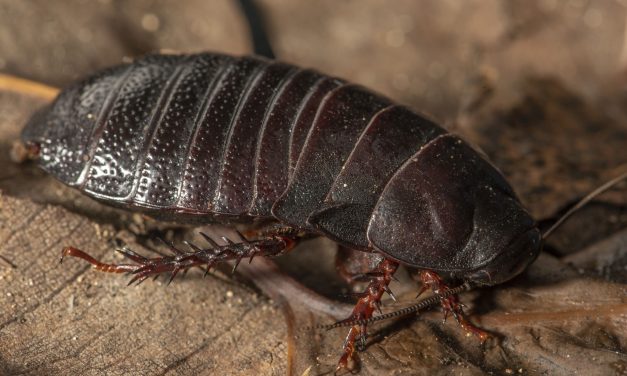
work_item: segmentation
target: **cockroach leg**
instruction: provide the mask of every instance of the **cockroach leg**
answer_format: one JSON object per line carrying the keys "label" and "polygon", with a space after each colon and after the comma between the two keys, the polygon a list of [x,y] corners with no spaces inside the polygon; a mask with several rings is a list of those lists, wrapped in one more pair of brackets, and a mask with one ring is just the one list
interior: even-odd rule
{"label": "cockroach leg", "polygon": [[[383,259],[370,274],[371,278],[367,288],[353,309],[351,316],[343,321],[348,321],[365,319],[369,319],[378,308],[383,294],[389,291],[388,285],[391,281],[393,275],[399,266],[397,262],[387,259]],[[364,348],[367,334],[365,324],[351,326],[344,343],[343,348],[343,353],[337,365],[336,372],[342,369],[352,369],[356,361],[356,357],[355,350]]]}
{"label": "cockroach leg", "polygon": [[[463,305],[460,303],[457,294],[439,299],[444,312],[444,322],[450,313],[462,328],[469,335],[474,335],[479,339],[481,343],[485,342],[490,336],[487,332],[471,324],[466,317],[463,311]],[[427,289],[431,289],[435,295],[439,295],[442,292],[448,289],[448,287],[437,273],[428,270],[420,271],[419,277],[422,285],[421,293]]]}
{"label": "cockroach leg", "polygon": [[70,256],[82,259],[93,265],[95,269],[100,271],[112,273],[118,273],[131,272],[135,271],[138,267],[138,265],[130,264],[108,264],[100,262],[92,257],[90,255],[83,251],[74,247],[66,247],[62,249],[62,254],[60,260],[61,264],[66,256]]}
{"label": "cockroach leg", "polygon": [[61,262],[65,256],[78,257],[90,263],[99,271],[115,273],[127,272],[134,275],[128,285],[135,283],[139,284],[149,277],[170,272],[169,284],[179,272],[195,266],[206,266],[208,270],[217,263],[234,260],[236,262],[235,266],[244,258],[251,258],[255,256],[275,256],[287,252],[295,246],[298,239],[296,235],[278,234],[269,234],[259,239],[248,241],[241,235],[237,242],[225,238],[226,245],[219,245],[208,236],[201,233],[210,246],[205,249],[189,243],[184,243],[190,246],[191,251],[185,251],[176,247],[172,244],[167,244],[174,255],[149,258],[144,257],[127,248],[118,251],[135,264],[110,264],[99,262],[85,252],[73,247],[63,248]]}

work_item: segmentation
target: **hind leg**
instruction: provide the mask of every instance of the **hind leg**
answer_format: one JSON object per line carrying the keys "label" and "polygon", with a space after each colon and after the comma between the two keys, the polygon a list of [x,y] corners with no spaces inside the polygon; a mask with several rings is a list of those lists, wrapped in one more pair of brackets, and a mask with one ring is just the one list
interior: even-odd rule
{"label": "hind leg", "polygon": [[217,263],[234,260],[235,264],[234,270],[242,259],[247,258],[251,260],[256,256],[276,256],[293,249],[300,237],[297,232],[283,229],[265,233],[255,240],[248,240],[242,235],[238,233],[239,237],[236,241],[223,237],[225,244],[220,245],[208,236],[202,233],[209,246],[202,248],[190,243],[186,243],[191,251],[186,251],[166,242],[173,254],[168,256],[149,258],[140,255],[127,248],[118,251],[134,263],[127,264],[108,264],[99,262],[80,249],[69,247],[63,248],[61,260],[67,256],[80,258],[90,263],[99,271],[114,273],[129,273],[134,276],[129,283],[141,283],[150,276],[154,276],[164,273],[171,273],[169,282],[181,271],[197,266],[206,266],[206,272]]}

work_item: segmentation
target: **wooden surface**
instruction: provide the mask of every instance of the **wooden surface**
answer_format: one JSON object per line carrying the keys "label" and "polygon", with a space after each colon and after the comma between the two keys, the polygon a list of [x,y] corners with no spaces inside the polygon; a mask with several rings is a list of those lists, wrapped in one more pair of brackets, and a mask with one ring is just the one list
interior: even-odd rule
{"label": "wooden surface", "polygon": [[[156,232],[177,239],[194,237],[194,228],[163,224],[102,206],[67,188],[31,166],[10,163],[11,144],[32,112],[46,102],[46,93],[0,82],[0,345],[0,375],[78,374],[93,375],[140,374],[315,375],[332,372],[345,331],[314,332],[302,330],[305,325],[333,322],[333,316],[312,313],[303,301],[323,302],[337,312],[347,308],[337,297],[346,291],[333,277],[333,243],[326,241],[308,242],[278,262],[285,272],[329,299],[310,299],[283,274],[267,274],[274,266],[260,263],[236,278],[220,270],[203,280],[198,269],[166,287],[162,281],[147,281],[139,287],[126,287],[127,277],[97,273],[76,259],[57,264],[62,246],[77,246],[108,262],[121,260],[113,251],[120,241],[149,256]],[[626,8],[617,1],[539,1],[408,1],[310,2],[267,0],[260,2],[280,58],[356,81],[439,118],[442,123],[479,145],[504,172],[536,219],[550,218],[592,188],[627,168],[627,97],[624,90]],[[362,355],[362,375],[617,374],[627,373],[627,277],[627,207],[627,191],[623,186],[581,212],[554,235],[543,253],[524,275],[502,286],[464,295],[473,319],[496,336],[485,347],[464,335],[452,320],[442,325],[439,312],[429,312],[418,319],[387,322],[373,326],[368,349]],[[99,1],[86,6],[79,0],[60,3],[0,1],[0,72],[60,87],[77,78],[127,57],[161,49],[185,51],[215,50],[241,54],[250,50],[245,24],[232,2],[187,1],[184,6],[159,1]],[[393,284],[404,305],[412,302],[417,286],[404,278],[404,284]]]}

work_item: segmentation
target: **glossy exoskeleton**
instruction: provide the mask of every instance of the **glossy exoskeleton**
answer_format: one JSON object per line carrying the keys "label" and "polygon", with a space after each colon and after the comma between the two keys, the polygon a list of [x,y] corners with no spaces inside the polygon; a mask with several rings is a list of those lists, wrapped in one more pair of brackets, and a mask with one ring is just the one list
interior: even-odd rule
{"label": "glossy exoskeleton", "polygon": [[[242,239],[219,246],[209,239],[210,247],[150,259],[125,251],[134,264],[112,265],[89,260],[104,271],[131,271],[138,282],[155,273],[176,272],[194,266],[258,255],[273,256],[290,249],[304,233],[329,237],[345,248],[373,255],[370,285],[355,307],[352,318],[370,318],[399,263],[422,270],[423,284],[436,290],[443,287],[439,274],[480,285],[494,285],[513,278],[535,259],[541,249],[541,233],[501,174],[466,142],[419,114],[363,87],[313,71],[258,57],[234,57],[210,53],[192,55],[153,55],[100,72],[64,90],[52,104],[36,113],[23,131],[23,141],[38,153],[40,166],[63,182],[103,202],[171,220],[200,222],[226,219],[230,221],[273,220],[282,226],[253,240]],[[355,340],[365,335],[365,326],[353,326],[347,339],[340,367],[353,356]],[[484,338],[484,334],[464,320],[455,296],[442,300],[465,327]],[[76,248],[66,248],[64,254],[89,258]]]}

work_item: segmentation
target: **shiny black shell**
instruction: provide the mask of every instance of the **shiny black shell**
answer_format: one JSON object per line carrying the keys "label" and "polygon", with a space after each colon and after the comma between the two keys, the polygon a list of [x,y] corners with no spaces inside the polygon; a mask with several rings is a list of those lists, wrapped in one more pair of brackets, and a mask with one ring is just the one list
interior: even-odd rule
{"label": "shiny black shell", "polygon": [[32,118],[23,133],[23,139],[42,143],[42,167],[69,185],[110,204],[143,211],[171,220],[208,220],[212,218],[228,218],[237,220],[270,219],[310,232],[324,235],[354,249],[376,250],[406,264],[438,270],[471,270],[495,257],[491,253],[479,254],[478,247],[504,248],[513,237],[534,227],[532,222],[499,172],[462,140],[418,114],[360,86],[310,70],[258,57],[238,57],[206,53],[191,55],[154,55],[103,71],[64,90],[51,106]]}

